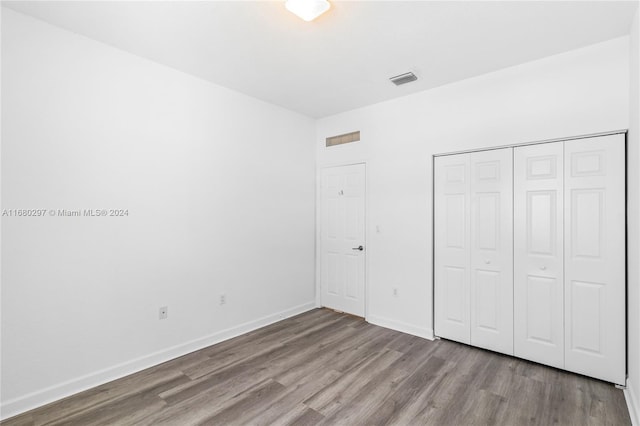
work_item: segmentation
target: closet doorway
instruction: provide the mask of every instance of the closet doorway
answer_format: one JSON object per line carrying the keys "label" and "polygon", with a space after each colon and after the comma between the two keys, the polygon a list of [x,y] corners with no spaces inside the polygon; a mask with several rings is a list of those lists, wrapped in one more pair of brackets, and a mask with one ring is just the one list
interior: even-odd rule
{"label": "closet doorway", "polygon": [[626,212],[625,133],[615,133],[588,137],[436,156],[434,162],[434,329],[437,336],[515,356],[623,385],[626,379]]}

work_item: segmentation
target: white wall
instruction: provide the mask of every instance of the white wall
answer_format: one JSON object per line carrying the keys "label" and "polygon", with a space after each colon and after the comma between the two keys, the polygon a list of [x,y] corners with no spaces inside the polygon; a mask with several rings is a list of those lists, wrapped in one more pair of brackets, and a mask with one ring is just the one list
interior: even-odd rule
{"label": "white wall", "polygon": [[[2,413],[4,417],[278,319],[314,307],[314,120],[217,86],[6,9],[2,13],[2,205],[4,209],[129,209],[129,217],[82,217],[2,218]],[[167,304],[170,318],[159,321],[158,308]],[[226,292],[227,305],[218,306],[218,296]]]}
{"label": "white wall", "polygon": [[[432,154],[624,129],[628,126],[629,39],[624,37],[394,100],[351,111],[319,120],[317,128],[317,167],[363,161],[367,162],[368,212],[367,242],[368,282],[368,319],[375,323],[425,336],[432,334]],[[324,148],[324,137],[355,130],[361,130],[361,142],[328,148]],[[399,289],[398,298],[391,295],[394,287]]]}
{"label": "white wall", "polygon": [[629,131],[627,141],[628,183],[627,191],[628,203],[628,360],[629,378],[626,395],[631,414],[635,425],[640,424],[640,66],[639,62],[640,52],[640,30],[639,17],[640,9],[637,9],[631,29],[630,44],[630,113]]}

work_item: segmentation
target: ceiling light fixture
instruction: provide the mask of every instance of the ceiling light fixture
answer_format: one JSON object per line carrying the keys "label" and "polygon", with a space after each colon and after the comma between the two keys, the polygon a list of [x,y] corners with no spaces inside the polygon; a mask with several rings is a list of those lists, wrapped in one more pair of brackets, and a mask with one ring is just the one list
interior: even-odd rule
{"label": "ceiling light fixture", "polygon": [[331,6],[327,0],[286,0],[285,5],[286,9],[293,13],[305,21],[310,22],[328,10]]}

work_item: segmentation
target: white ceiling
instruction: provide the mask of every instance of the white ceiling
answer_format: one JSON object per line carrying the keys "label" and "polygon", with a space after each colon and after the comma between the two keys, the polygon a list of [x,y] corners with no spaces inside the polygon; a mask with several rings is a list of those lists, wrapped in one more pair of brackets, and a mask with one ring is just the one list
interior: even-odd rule
{"label": "white ceiling", "polygon": [[[311,23],[304,22],[287,11],[283,1],[178,1],[108,2],[85,1],[9,2],[3,1],[3,5],[143,57],[312,117],[321,117],[412,93],[628,34],[638,1],[571,1],[495,2],[473,1],[333,1],[331,10]],[[417,82],[396,88],[387,78],[407,71],[413,71],[420,77]]]}

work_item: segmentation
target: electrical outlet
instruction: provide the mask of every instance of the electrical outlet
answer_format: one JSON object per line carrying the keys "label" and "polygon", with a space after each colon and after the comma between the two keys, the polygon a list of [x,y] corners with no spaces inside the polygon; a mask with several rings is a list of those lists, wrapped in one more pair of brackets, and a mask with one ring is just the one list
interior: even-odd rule
{"label": "electrical outlet", "polygon": [[166,306],[164,306],[159,308],[159,318],[160,320],[167,319],[168,317],[168,307]]}
{"label": "electrical outlet", "polygon": [[221,294],[219,298],[219,304],[221,305],[225,305],[226,303],[226,294]]}
{"label": "electrical outlet", "polygon": [[396,297],[398,296],[398,288],[393,288],[393,296]]}

